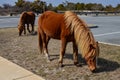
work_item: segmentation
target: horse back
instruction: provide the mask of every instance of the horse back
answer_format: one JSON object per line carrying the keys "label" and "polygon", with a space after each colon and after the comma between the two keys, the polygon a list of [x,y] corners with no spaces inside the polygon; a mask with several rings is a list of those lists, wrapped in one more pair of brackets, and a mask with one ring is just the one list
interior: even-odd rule
{"label": "horse back", "polygon": [[48,36],[56,39],[60,39],[61,32],[61,28],[65,25],[64,24],[63,14],[59,14],[51,11],[47,11],[45,12],[39,17],[38,21],[38,25],[40,29],[42,29],[43,32]]}
{"label": "horse back", "polygon": [[29,23],[31,23],[35,21],[35,14],[32,12],[27,12],[27,16],[26,19],[28,20],[25,20]]}
{"label": "horse back", "polygon": [[21,14],[20,21],[21,23],[26,24],[34,23],[35,19],[35,14],[32,12],[24,12]]}

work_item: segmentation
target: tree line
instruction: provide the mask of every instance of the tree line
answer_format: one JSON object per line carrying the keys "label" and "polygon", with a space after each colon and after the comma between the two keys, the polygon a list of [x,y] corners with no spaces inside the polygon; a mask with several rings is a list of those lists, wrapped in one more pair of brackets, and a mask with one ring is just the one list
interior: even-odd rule
{"label": "tree line", "polygon": [[79,3],[81,2],[75,3],[66,1],[61,4],[57,5],[59,6],[54,6],[50,3],[51,4],[48,4],[44,1],[39,0],[35,0],[32,2],[24,0],[17,0],[17,3],[16,1],[14,6],[12,6],[9,4],[3,4],[3,6],[0,6],[0,11],[7,12],[7,11],[10,12],[15,12],[20,13],[24,11],[33,11],[37,13],[41,13],[47,10],[59,11],[72,10],[84,10],[99,11],[113,11],[111,12],[115,11],[113,12],[117,11],[120,11],[120,4],[119,4],[115,7],[114,7],[111,5],[103,6],[102,4],[92,3],[84,4],[86,3]]}

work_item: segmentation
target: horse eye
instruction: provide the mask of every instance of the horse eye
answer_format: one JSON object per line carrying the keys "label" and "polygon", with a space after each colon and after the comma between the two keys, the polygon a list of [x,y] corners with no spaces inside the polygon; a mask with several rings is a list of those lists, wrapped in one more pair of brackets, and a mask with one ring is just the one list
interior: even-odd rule
{"label": "horse eye", "polygon": [[91,58],[89,62],[90,62],[91,65],[92,62]]}

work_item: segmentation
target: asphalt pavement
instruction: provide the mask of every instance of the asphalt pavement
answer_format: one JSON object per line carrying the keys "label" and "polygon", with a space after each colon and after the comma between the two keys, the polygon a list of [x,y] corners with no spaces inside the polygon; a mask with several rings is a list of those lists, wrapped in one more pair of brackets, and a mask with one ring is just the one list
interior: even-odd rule
{"label": "asphalt pavement", "polygon": [[[94,35],[96,40],[100,42],[108,43],[118,45],[120,45],[120,16],[96,16],[98,17],[94,16],[95,17],[91,16],[78,16],[81,18],[88,24],[90,24],[98,26],[97,28],[91,28],[91,32],[92,31]],[[11,17],[0,17],[0,28],[13,27],[17,27],[19,19],[19,17],[14,17],[15,16]],[[37,23],[38,17],[36,17],[35,25],[37,25]]]}
{"label": "asphalt pavement", "polygon": [[100,42],[109,44],[114,45],[120,46],[120,16],[106,16],[92,17],[88,16],[90,17],[84,17],[86,16],[80,18],[83,18],[87,23],[96,25],[99,27],[95,28],[91,28],[91,30],[93,33],[96,40]]}

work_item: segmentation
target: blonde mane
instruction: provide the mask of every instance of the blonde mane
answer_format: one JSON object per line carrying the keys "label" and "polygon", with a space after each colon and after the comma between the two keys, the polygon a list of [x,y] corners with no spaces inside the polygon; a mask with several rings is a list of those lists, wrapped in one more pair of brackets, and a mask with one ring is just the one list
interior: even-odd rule
{"label": "blonde mane", "polygon": [[89,55],[91,57],[92,56],[96,56],[95,48],[94,50],[92,50],[90,45],[94,45],[96,42],[94,38],[92,33],[88,27],[89,26],[74,13],[70,11],[66,11],[64,16],[65,20],[65,21],[67,28],[71,29],[71,33],[74,33],[74,37],[76,41],[76,43],[81,52],[83,57],[86,57],[84,56]]}

